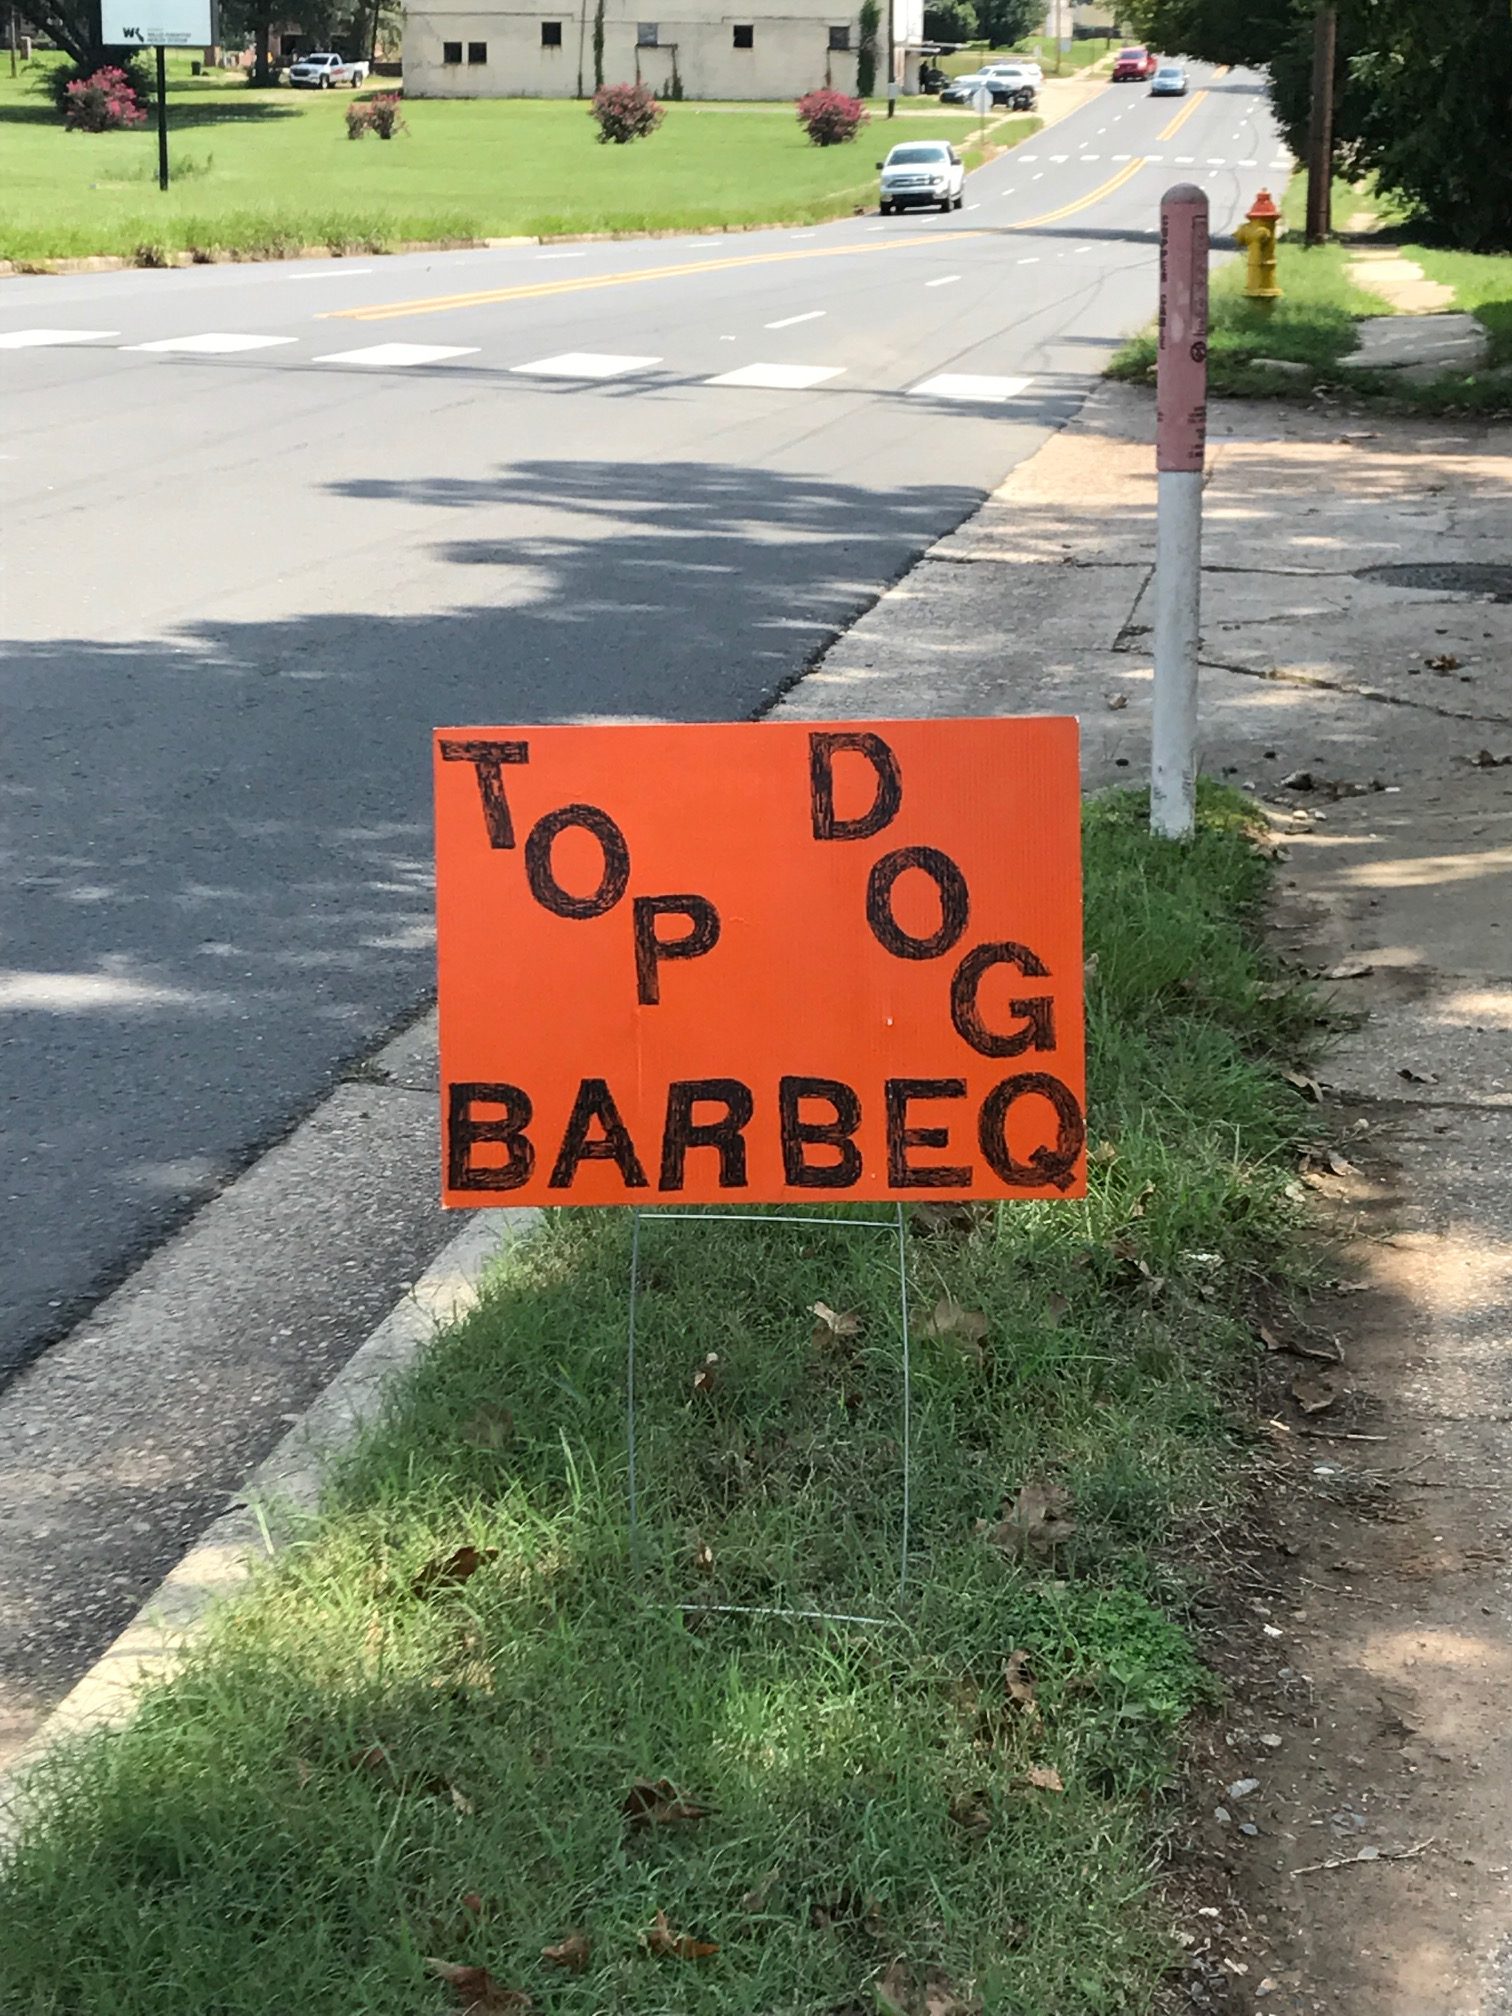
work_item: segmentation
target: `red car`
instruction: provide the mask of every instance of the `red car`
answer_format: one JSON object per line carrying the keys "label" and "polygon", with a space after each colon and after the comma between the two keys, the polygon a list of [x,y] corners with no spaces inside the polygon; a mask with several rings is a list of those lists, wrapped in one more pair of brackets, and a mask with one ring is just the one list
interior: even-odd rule
{"label": "red car", "polygon": [[1155,74],[1158,59],[1144,46],[1130,46],[1121,50],[1115,60],[1112,75],[1113,82],[1136,81],[1146,81]]}

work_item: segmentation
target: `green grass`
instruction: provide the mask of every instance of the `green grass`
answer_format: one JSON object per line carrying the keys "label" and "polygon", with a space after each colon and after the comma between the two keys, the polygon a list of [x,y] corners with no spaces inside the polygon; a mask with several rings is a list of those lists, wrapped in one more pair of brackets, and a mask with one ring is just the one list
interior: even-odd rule
{"label": "green grass", "polygon": [[[172,151],[193,172],[158,192],[154,132],[93,136],[68,134],[30,84],[0,79],[0,258],[23,262],[101,254],[158,262],[165,253],[279,256],[313,245],[340,251],[379,251],[410,241],[664,230],[817,221],[875,204],[874,152],[885,122],[874,122],[853,145],[822,150],[808,144],[789,107],[671,105],[657,135],[628,147],[600,146],[585,107],[573,101],[410,102],[404,110],[410,131],[390,142],[346,139],[346,94],[302,93],[179,76],[170,81]],[[963,137],[976,129],[971,115],[934,110],[941,131]],[[919,137],[932,129],[911,115],[891,123],[889,135]]]}
{"label": "green grass", "polygon": [[[124,1731],[56,1752],[41,1770],[29,1830],[0,1870],[0,2004],[9,2016],[424,2016],[451,2006],[424,1959],[480,1966],[559,2016],[866,2016],[885,1965],[937,1966],[990,2016],[1146,2016],[1174,1954],[1154,1884],[1187,1715],[1213,1692],[1188,1636],[1186,1608],[1239,1483],[1251,1292],[1288,1253],[1287,1183],[1306,1110],[1271,1062],[1295,1054],[1306,1004],[1277,987],[1255,936],[1269,877],[1233,796],[1205,792],[1201,834],[1187,849],[1155,845],[1132,794],[1094,804],[1086,817],[1094,1192],[1089,1202],[975,1210],[968,1228],[911,1235],[915,1394],[912,1587],[898,1603],[900,1360],[891,1241],[875,1232],[664,1222],[645,1229],[640,1368],[641,1569],[628,1558],[623,1392],[629,1227],[622,1213],[559,1212],[498,1275],[477,1313],[439,1341],[335,1480],[323,1519],[307,1524]],[[1053,1561],[1006,1559],[974,1530],[1031,1479],[1068,1490],[1077,1528]],[[622,1815],[631,1785],[666,1778],[705,1818],[635,1830]],[[929,1333],[921,1319],[945,1293],[988,1319],[984,1353]],[[818,1607],[885,1621],[821,1624],[677,1610],[678,1602]],[[720,1951],[699,1961],[651,1957],[639,1939],[658,1913]],[[498,1551],[462,1586],[424,1590],[423,1571],[464,1544]],[[810,1303],[860,1315],[853,1348],[816,1348]],[[592,1943],[586,1972],[553,1970],[541,1950],[580,1930]],[[1027,1652],[1038,1707],[1008,1701],[1004,1660]],[[719,1354],[713,1395],[691,1390],[709,1351]],[[1058,1771],[1063,1792],[1031,1786],[1030,1769]]]}
{"label": "green grass", "polygon": [[[1343,181],[1334,185],[1334,216],[1342,220],[1369,204],[1381,218],[1383,230],[1368,237],[1310,248],[1302,242],[1306,179],[1297,175],[1286,191],[1282,207],[1288,230],[1279,247],[1278,278],[1283,298],[1266,305],[1245,297],[1246,260],[1242,254],[1222,265],[1214,275],[1210,300],[1209,387],[1216,396],[1293,397],[1318,385],[1346,384],[1355,396],[1423,411],[1504,411],[1512,406],[1512,386],[1479,374],[1449,375],[1427,386],[1406,384],[1390,374],[1340,371],[1340,360],[1358,348],[1357,320],[1394,312],[1385,298],[1352,280],[1348,270],[1364,245],[1387,245],[1421,266],[1426,276],[1456,289],[1452,307],[1474,313],[1491,333],[1490,367],[1512,362],[1512,256],[1459,253],[1421,244],[1376,198]],[[1109,367],[1109,376],[1136,382],[1153,380],[1156,334],[1147,327],[1122,346]],[[1288,360],[1310,367],[1306,380],[1266,369],[1259,359]]]}

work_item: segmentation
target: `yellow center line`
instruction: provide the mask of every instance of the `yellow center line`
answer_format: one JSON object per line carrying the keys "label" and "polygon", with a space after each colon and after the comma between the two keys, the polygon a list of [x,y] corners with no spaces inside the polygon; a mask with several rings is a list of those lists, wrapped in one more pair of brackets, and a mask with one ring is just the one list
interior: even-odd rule
{"label": "yellow center line", "polygon": [[[553,297],[626,284],[800,260],[884,252],[914,246],[942,243],[937,235],[887,239],[879,244],[830,246],[696,261],[595,276],[579,276],[490,290],[325,312],[319,319],[350,319],[365,322],[530,299]],[[980,231],[962,231],[951,233],[950,243],[986,235]]]}
{"label": "yellow center line", "polygon": [[1144,156],[1135,158],[1086,195],[1055,210],[1014,224],[1010,228],[1016,230],[1028,230],[1055,223],[1080,212],[1099,202],[1125,184],[1146,165]]}
{"label": "yellow center line", "polygon": [[[323,312],[317,319],[345,319],[367,322],[445,312],[510,302],[557,297],[635,283],[811,259],[870,254],[925,245],[939,246],[943,240],[937,235],[913,236],[871,244],[826,246],[692,261],[609,274],[573,276],[494,289]],[[1136,157],[1087,194],[1048,213],[1007,226],[1012,230],[1028,230],[1055,223],[1092,207],[1129,181],[1146,164],[1144,157]],[[950,244],[992,234],[981,230],[951,232]]]}
{"label": "yellow center line", "polygon": [[1207,89],[1198,91],[1175,115],[1157,136],[1157,142],[1163,142],[1173,138],[1209,95]]}

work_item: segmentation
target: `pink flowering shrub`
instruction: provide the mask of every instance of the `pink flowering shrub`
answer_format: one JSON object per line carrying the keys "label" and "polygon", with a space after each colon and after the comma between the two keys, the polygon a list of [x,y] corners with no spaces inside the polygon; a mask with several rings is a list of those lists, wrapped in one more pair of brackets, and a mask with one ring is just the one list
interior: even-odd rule
{"label": "pink flowering shrub", "polygon": [[603,86],[596,92],[589,109],[599,127],[598,137],[601,143],[625,144],[633,139],[650,136],[664,119],[664,109],[648,87],[638,83]]}
{"label": "pink flowering shrub", "polygon": [[853,141],[870,114],[860,100],[830,89],[813,90],[797,102],[797,116],[811,143],[817,146],[829,146]]}
{"label": "pink flowering shrub", "polygon": [[370,132],[385,141],[408,129],[402,114],[401,99],[398,93],[380,93],[367,100],[349,103],[346,109],[347,134],[350,139],[360,139]]}
{"label": "pink flowering shrub", "polygon": [[72,80],[66,87],[65,119],[69,131],[96,133],[124,130],[145,124],[147,116],[125,71],[105,66],[86,78]]}

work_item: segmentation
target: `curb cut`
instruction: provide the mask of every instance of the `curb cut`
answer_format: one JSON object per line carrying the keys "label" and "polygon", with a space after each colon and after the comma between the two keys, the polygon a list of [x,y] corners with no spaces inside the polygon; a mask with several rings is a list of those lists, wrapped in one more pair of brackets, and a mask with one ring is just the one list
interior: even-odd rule
{"label": "curb cut", "polygon": [[483,1278],[493,1263],[528,1235],[541,1218],[537,1210],[480,1211],[449,1243],[236,1494],[237,1504],[208,1527],[105,1652],[95,1661],[0,1776],[0,1851],[17,1837],[24,1810],[23,1777],[54,1744],[89,1732],[119,1726],[130,1719],[143,1685],[168,1678],[212,1606],[246,1583],[256,1562],[277,1554],[279,1519],[316,1512],[329,1466],[376,1416],[393,1381],[415,1363],[439,1331],[476,1307]]}

